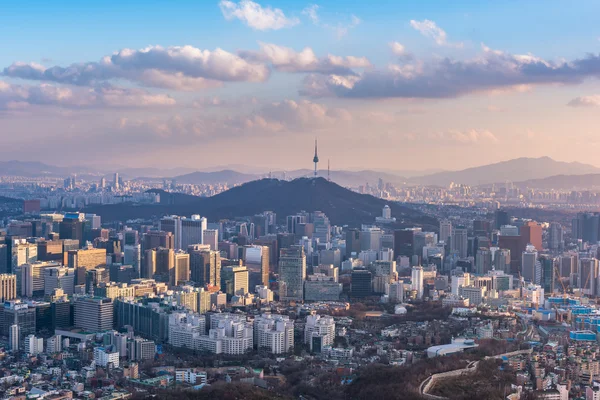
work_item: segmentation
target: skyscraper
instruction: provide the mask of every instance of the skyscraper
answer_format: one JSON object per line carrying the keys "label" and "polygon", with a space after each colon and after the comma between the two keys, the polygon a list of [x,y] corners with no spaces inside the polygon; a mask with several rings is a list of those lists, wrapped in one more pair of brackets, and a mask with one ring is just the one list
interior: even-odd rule
{"label": "skyscraper", "polygon": [[423,267],[419,266],[416,266],[412,268],[411,274],[412,290],[415,290],[417,293],[417,298],[422,300],[424,293],[424,288],[423,279],[424,281]]}
{"label": "skyscraper", "polygon": [[79,297],[75,300],[74,313],[74,322],[75,326],[89,332],[97,332],[109,330],[113,329],[113,301],[109,298],[85,297]]}
{"label": "skyscraper", "polygon": [[521,275],[526,282],[537,284],[541,284],[541,264],[538,260],[538,253],[533,245],[528,245],[525,250],[522,254],[521,271]]}
{"label": "skyscraper", "polygon": [[537,251],[543,250],[542,239],[542,229],[541,225],[534,221],[529,221],[520,227],[521,245],[524,250],[528,244],[533,245]]}
{"label": "skyscraper", "polygon": [[281,300],[286,301],[294,300],[299,301],[303,301],[303,287],[306,274],[306,255],[302,246],[294,246],[280,250],[279,271],[279,295]]}
{"label": "skyscraper", "polygon": [[550,224],[548,232],[548,248],[552,250],[562,250],[564,246],[563,229],[560,223],[554,222]]}
{"label": "skyscraper", "polygon": [[438,240],[443,242],[447,244],[451,241],[452,233],[452,223],[448,220],[444,220],[440,222],[440,234]]}
{"label": "skyscraper", "polygon": [[221,286],[221,257],[219,251],[210,251],[207,245],[197,245],[188,247],[188,252],[190,255],[190,264],[191,280],[200,286],[209,285],[219,287]]}
{"label": "skyscraper", "polygon": [[460,258],[467,257],[468,251],[468,237],[467,228],[463,226],[458,226],[454,229],[452,239],[452,250],[457,253]]}

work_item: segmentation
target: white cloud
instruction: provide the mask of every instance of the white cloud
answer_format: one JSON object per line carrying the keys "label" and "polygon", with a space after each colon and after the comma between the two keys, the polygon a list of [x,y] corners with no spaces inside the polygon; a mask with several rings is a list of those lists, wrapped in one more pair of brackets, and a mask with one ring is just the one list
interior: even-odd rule
{"label": "white cloud", "polygon": [[[166,118],[153,117],[148,119],[121,118],[118,123],[118,128],[134,135],[145,135],[149,132],[158,138],[167,138],[171,141],[183,143],[191,136],[212,139],[260,135],[269,135],[287,133],[313,133],[317,130],[323,130],[347,126],[353,119],[350,113],[345,109],[328,107],[324,105],[304,100],[300,101],[284,100],[284,101],[267,104],[253,112],[233,115],[218,116],[212,113],[188,115],[184,116],[179,114]],[[218,107],[222,104],[220,100],[214,99],[208,101]]]}
{"label": "white cloud", "polygon": [[483,142],[492,143],[496,143],[500,141],[497,138],[491,131],[487,130],[470,129],[465,131],[457,130],[450,130],[445,132],[441,132],[429,135],[431,139],[441,141],[459,144],[475,144]]}
{"label": "white cloud", "polygon": [[238,3],[226,0],[221,0],[219,5],[223,15],[227,20],[238,19],[253,29],[264,31],[269,30],[278,30],[284,28],[291,27],[300,23],[299,19],[294,17],[290,18],[285,16],[284,12],[279,8],[263,7],[258,3],[248,0],[242,0]]}
{"label": "white cloud", "polygon": [[350,16],[349,20],[342,22],[338,22],[333,24],[327,23],[322,22],[318,14],[318,11],[321,7],[315,4],[314,4],[305,8],[302,12],[302,14],[307,16],[311,20],[314,25],[320,26],[334,32],[337,38],[340,39],[346,35],[350,29],[357,27],[362,21],[357,16],[353,15]]}
{"label": "white cloud", "polygon": [[302,14],[307,15],[312,22],[313,24],[317,25],[320,23],[320,19],[317,12],[319,8],[319,6],[315,4],[314,4],[305,8],[302,12]]}
{"label": "white cloud", "polygon": [[160,46],[151,46],[140,50],[124,49],[102,58],[99,62],[77,63],[65,68],[57,66],[47,68],[38,64],[17,62],[4,69],[3,74],[12,77],[85,86],[92,86],[113,80],[126,80],[152,87],[169,88],[179,90],[194,90],[217,86],[224,82],[244,81],[249,82],[261,82],[267,80],[270,74],[269,68],[263,64],[251,63],[234,54],[218,48],[213,51],[199,49],[192,46],[176,46],[164,48]]}
{"label": "white cloud", "polygon": [[238,54],[243,58],[252,62],[262,62],[271,64],[274,68],[280,71],[294,73],[300,72],[343,75],[356,75],[352,68],[365,68],[372,65],[366,57],[344,56],[328,55],[319,59],[311,48],[307,47],[298,52],[290,48],[273,44],[264,43],[260,43],[261,51],[242,51]]}
{"label": "white cloud", "polygon": [[571,100],[567,105],[573,107],[599,107],[600,105],[600,95],[590,95],[588,96],[577,97],[577,98]]}
{"label": "white cloud", "polygon": [[0,109],[22,109],[31,106],[54,106],[68,108],[134,108],[172,106],[176,104],[176,100],[166,94],[153,94],[141,89],[128,89],[106,86],[91,88],[72,88],[43,84],[36,86],[29,86],[10,84],[4,81],[0,81]]}
{"label": "white cloud", "polygon": [[390,48],[393,54],[397,56],[405,56],[407,53],[405,46],[398,42],[392,42],[390,43],[389,44]]}
{"label": "white cloud", "polygon": [[438,45],[442,46],[463,47],[463,43],[451,43],[447,41],[447,35],[445,31],[441,28],[433,21],[426,19],[422,21],[411,20],[410,23],[411,27],[418,31],[424,36],[433,39]]}
{"label": "white cloud", "polygon": [[337,77],[310,77],[305,79],[301,94],[313,96],[332,96],[362,98],[366,97],[379,98],[453,98],[473,93],[484,92],[491,94],[528,91],[537,85],[564,84],[578,84],[588,78],[597,77],[600,70],[600,55],[590,54],[583,58],[570,61],[548,61],[532,55],[515,55],[483,47],[483,51],[476,57],[466,60],[457,60],[449,57],[433,59],[429,61],[413,60],[409,63],[393,64],[384,70],[369,69],[351,80],[341,80]]}

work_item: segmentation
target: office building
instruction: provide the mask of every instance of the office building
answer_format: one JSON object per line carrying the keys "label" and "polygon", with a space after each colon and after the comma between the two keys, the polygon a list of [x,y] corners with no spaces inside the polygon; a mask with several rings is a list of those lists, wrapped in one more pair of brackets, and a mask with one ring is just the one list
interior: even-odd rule
{"label": "office building", "polygon": [[548,231],[548,248],[551,250],[562,250],[564,247],[564,242],[563,229],[561,224],[554,222],[550,224]]}
{"label": "office building", "polygon": [[280,300],[285,301],[303,301],[303,291],[304,281],[306,274],[306,255],[302,246],[294,246],[280,250],[279,269],[279,292]]}
{"label": "office building", "polygon": [[463,226],[458,226],[454,228],[452,235],[452,251],[456,253],[458,257],[463,258],[467,257],[468,253],[468,235],[467,228]]}
{"label": "office building", "polygon": [[17,298],[17,279],[16,275],[12,274],[0,274],[0,302],[4,303],[6,301],[12,300]]}
{"label": "office building", "polygon": [[346,248],[345,255],[346,259],[352,258],[352,257],[356,258],[361,250],[360,231],[357,229],[349,229],[346,233]]}
{"label": "office building", "polygon": [[219,234],[219,230],[209,229],[208,229],[203,232],[203,239],[202,244],[205,244],[210,246],[210,250],[214,251],[218,251]]}
{"label": "office building", "polygon": [[221,257],[219,251],[211,251],[208,246],[202,245],[196,245],[188,247],[188,252],[190,256],[190,264],[191,280],[200,286],[211,285],[209,286],[221,287]]}
{"label": "office building", "polygon": [[366,297],[372,295],[372,272],[362,269],[354,269],[351,274],[351,296],[357,298]]}
{"label": "office building", "polygon": [[113,300],[108,298],[88,297],[79,297],[75,299],[74,312],[74,326],[88,332],[98,332],[110,330],[113,328]]}
{"label": "office building", "polygon": [[237,266],[227,266],[222,268],[221,273],[221,290],[231,298],[233,296],[243,296],[249,293],[249,273],[247,268],[241,264]]}
{"label": "office building", "polygon": [[188,282],[190,279],[190,256],[187,252],[179,251],[174,253],[173,267],[170,271],[170,284],[174,286]]}
{"label": "office building", "polygon": [[412,281],[411,288],[412,290],[416,291],[418,299],[422,299],[424,294],[424,271],[422,266],[414,266],[411,271],[411,283]]}
{"label": "office building", "polygon": [[540,284],[542,279],[541,272],[541,264],[538,259],[538,253],[533,245],[528,245],[525,250],[522,254],[521,271],[521,275],[523,279],[527,282],[536,284]]}
{"label": "office building", "polygon": [[150,249],[161,248],[175,249],[175,240],[174,236],[172,232],[162,231],[149,231],[151,232],[144,233],[142,237],[142,250],[146,251]]}
{"label": "office building", "polygon": [[305,301],[339,301],[340,295],[342,291],[342,284],[338,283],[335,277],[326,275],[322,273],[316,273],[312,275],[308,275],[304,285],[304,297]]}
{"label": "office building", "polygon": [[10,300],[12,301],[5,302],[2,311],[1,335],[8,337],[10,333],[11,326],[15,325],[18,327],[19,341],[22,341],[27,336],[36,334],[36,312],[35,307],[29,307],[27,303],[23,303],[19,300]]}
{"label": "office building", "polygon": [[438,238],[440,242],[441,241],[442,241],[447,244],[450,244],[452,236],[452,224],[449,220],[444,220],[440,222],[440,234]]}

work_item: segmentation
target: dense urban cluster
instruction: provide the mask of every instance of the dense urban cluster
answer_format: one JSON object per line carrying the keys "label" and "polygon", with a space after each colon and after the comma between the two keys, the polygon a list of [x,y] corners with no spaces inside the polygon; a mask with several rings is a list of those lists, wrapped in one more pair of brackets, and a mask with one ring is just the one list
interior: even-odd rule
{"label": "dense urban cluster", "polygon": [[[420,227],[401,227],[387,204],[371,224],[334,226],[323,211],[304,211],[282,216],[267,210],[259,214],[215,221],[199,215],[168,215],[146,220],[104,222],[99,214],[60,210],[66,197],[57,203],[50,194],[45,200],[27,198],[17,210],[10,208],[0,227],[0,382],[6,398],[92,398],[113,399],[157,395],[166,397],[189,391],[214,397],[222,389],[266,397],[338,398],[361,397],[370,386],[373,373],[399,375],[408,389],[397,398],[441,398],[473,387],[473,381],[497,385],[499,391],[487,398],[597,399],[600,394],[599,310],[596,303],[600,290],[600,214],[581,212],[559,220],[535,220],[513,216],[497,205],[439,208],[432,214],[439,218],[439,229],[427,231]],[[101,184],[89,190],[112,195],[132,186],[117,176],[111,185]],[[73,193],[77,182],[67,177],[64,193]]]}

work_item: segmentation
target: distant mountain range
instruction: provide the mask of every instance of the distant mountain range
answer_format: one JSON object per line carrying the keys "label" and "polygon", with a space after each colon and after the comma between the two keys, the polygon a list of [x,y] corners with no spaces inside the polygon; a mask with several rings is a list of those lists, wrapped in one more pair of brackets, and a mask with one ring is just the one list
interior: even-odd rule
{"label": "distant mountain range", "polygon": [[[402,171],[389,171],[365,170],[357,171],[335,170],[329,171],[320,169],[317,176],[328,177],[340,185],[347,187],[354,187],[367,184],[376,185],[380,179],[395,185],[409,185],[448,186],[451,182],[475,186],[479,185],[500,184],[507,182],[519,182],[549,178],[550,185],[553,176],[576,176],[594,174],[600,174],[600,168],[588,164],[556,161],[548,157],[539,158],[520,158],[482,166],[455,171],[442,171],[419,176],[417,172],[408,170],[401,175]],[[303,177],[312,177],[313,169],[302,169],[287,171],[282,170],[262,173],[256,173],[256,168],[249,169],[252,173],[229,169],[206,171],[195,171],[189,168],[174,168],[168,169],[111,167],[116,170],[111,172],[108,168],[76,167],[58,167],[38,162],[5,161],[0,163],[0,175],[16,175],[34,177],[42,176],[63,177],[75,174],[84,179],[96,180],[103,176],[111,178],[114,172],[119,172],[125,179],[175,179],[178,183],[193,184],[209,184],[224,183],[235,185],[265,178],[292,179]]]}
{"label": "distant mountain range", "polygon": [[204,198],[181,194],[174,194],[153,190],[161,194],[161,205],[145,205],[123,204],[89,207],[86,211],[98,214],[105,221],[158,217],[170,214],[188,215],[201,214],[210,220],[231,219],[237,217],[254,215],[269,210],[276,213],[281,223],[286,216],[302,211],[323,211],[329,218],[332,224],[356,226],[374,223],[375,218],[381,215],[382,209],[387,203],[390,207],[393,216],[397,218],[397,226],[411,226],[418,225],[431,230],[437,230],[438,223],[435,218],[395,202],[388,202],[372,196],[356,193],[323,178],[312,179],[300,178],[290,181],[285,181],[274,179],[263,179],[246,183],[211,197]]}
{"label": "distant mountain range", "polygon": [[557,175],[544,178],[527,180],[515,183],[515,185],[521,188],[548,189],[563,190],[588,190],[600,188],[600,173],[595,174],[573,175]]}
{"label": "distant mountain range", "polygon": [[543,157],[539,158],[519,158],[502,162],[456,171],[450,171],[438,173],[410,179],[410,182],[425,185],[434,185],[445,186],[452,182],[474,186],[496,183],[502,183],[507,181],[516,182],[534,179],[540,179],[563,174],[576,175],[600,173],[600,168],[587,164],[575,162],[563,162],[554,160],[548,157]]}

